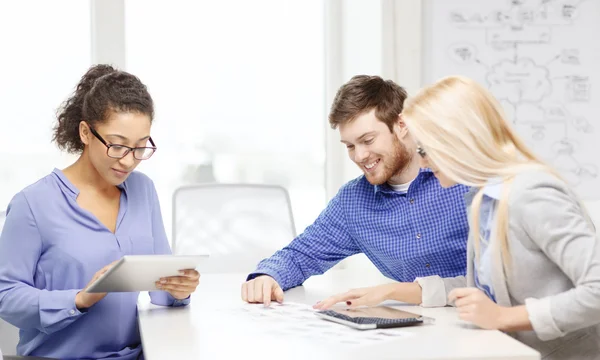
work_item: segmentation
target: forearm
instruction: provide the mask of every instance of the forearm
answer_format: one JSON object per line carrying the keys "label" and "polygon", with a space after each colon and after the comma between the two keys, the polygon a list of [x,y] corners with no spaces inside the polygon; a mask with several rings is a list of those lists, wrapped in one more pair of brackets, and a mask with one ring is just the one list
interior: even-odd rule
{"label": "forearm", "polygon": [[528,331],[533,330],[533,328],[529,318],[529,314],[525,305],[519,305],[521,306],[509,307],[503,307],[499,317],[499,330],[508,332],[521,331]]}
{"label": "forearm", "polygon": [[318,262],[313,258],[308,257],[303,254],[299,254],[300,260],[294,258],[293,253],[294,251],[287,247],[278,251],[269,258],[262,260],[258,265],[255,271],[249,275],[247,281],[264,274],[270,276],[285,290],[301,285],[307,279],[313,275],[322,273]]}
{"label": "forearm", "polygon": [[391,290],[388,299],[413,304],[421,304],[422,300],[422,288],[418,283],[414,282],[412,283],[399,283],[391,284],[390,289]]}
{"label": "forearm", "polygon": [[349,256],[356,254],[358,250],[355,246],[353,241],[345,234],[339,232],[338,237],[319,237],[314,228],[308,229],[287,246],[276,252],[269,258],[264,260],[259,263],[256,270],[247,279],[255,278],[259,274],[265,274],[274,278],[284,291],[299,285],[312,276],[322,274],[343,259]]}
{"label": "forearm", "polygon": [[277,252],[270,258],[262,261],[258,266],[256,271],[248,278],[255,277],[257,273],[263,273],[272,276],[284,290],[300,285],[307,279],[314,275],[322,274],[343,259],[352,255],[357,254],[360,250],[347,228],[348,223],[338,194],[329,203],[327,207],[319,216],[313,224],[306,228],[304,232],[293,240],[289,245]]}
{"label": "forearm", "polygon": [[0,313],[5,320],[22,329],[30,329],[34,328],[48,334],[61,330],[76,320],[84,314],[77,309],[75,302],[75,297],[78,290],[56,290],[52,291],[35,289],[26,285],[18,285],[12,289],[3,293],[1,299]]}

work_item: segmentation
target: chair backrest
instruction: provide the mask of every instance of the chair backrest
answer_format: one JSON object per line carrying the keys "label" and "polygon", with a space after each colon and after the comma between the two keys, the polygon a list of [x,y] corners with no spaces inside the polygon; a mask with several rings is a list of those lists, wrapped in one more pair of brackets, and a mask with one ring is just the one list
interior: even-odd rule
{"label": "chair backrest", "polygon": [[[19,337],[19,329],[1,319],[0,320],[0,350],[1,348],[5,359],[7,355],[16,355],[16,348],[18,343]],[[5,211],[0,211],[0,234],[2,233],[2,229],[4,224],[6,215]]]}
{"label": "chair backrest", "polygon": [[172,248],[174,254],[209,254],[209,260],[199,270],[205,273],[220,273],[249,272],[255,269],[258,262],[289,243],[296,235],[290,200],[287,190],[281,186],[241,184],[203,184],[182,187],[176,190],[173,196]]}

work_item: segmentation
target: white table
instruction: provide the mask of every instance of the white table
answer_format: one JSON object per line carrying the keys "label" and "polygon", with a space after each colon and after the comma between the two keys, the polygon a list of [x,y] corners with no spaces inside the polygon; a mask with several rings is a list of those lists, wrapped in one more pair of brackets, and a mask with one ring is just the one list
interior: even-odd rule
{"label": "white table", "polygon": [[[401,309],[435,318],[435,324],[416,327],[405,327],[402,331],[410,332],[409,336],[396,338],[374,345],[348,347],[337,344],[312,343],[305,340],[289,341],[268,333],[264,323],[253,322],[235,314],[235,310],[244,305],[240,297],[241,283],[245,280],[246,274],[206,274],[201,277],[200,285],[193,295],[190,306],[182,308],[168,308],[155,306],[144,301],[139,303],[139,323],[146,360],[183,359],[322,359],[463,359],[509,359],[530,360],[539,359],[539,353],[499,331],[480,330],[459,320],[454,308],[422,308],[418,306],[396,305]],[[371,285],[351,278],[351,273],[343,270],[332,270],[324,275],[311,278],[302,286],[285,292],[285,301],[307,304],[311,305],[333,294],[352,288]]]}

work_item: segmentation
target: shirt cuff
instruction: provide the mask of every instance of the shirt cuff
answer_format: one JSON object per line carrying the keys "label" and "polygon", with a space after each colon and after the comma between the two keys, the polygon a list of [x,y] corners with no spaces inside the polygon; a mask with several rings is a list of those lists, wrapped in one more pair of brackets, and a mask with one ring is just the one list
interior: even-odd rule
{"label": "shirt cuff", "polygon": [[174,298],[171,294],[166,291],[158,290],[154,291],[150,291],[149,294],[151,299],[151,303],[155,305],[164,306],[178,307],[188,305],[190,302],[190,295],[185,299],[179,300]]}
{"label": "shirt cuff", "polygon": [[190,304],[190,301],[191,299],[189,295],[187,298],[183,299],[177,299],[173,298],[174,300],[172,305],[170,306],[175,307],[180,307],[185,306]]}
{"label": "shirt cuff", "polygon": [[561,337],[565,335],[557,326],[551,314],[551,305],[550,298],[534,299],[536,298],[525,298],[525,304],[531,324],[538,338],[543,341],[547,341]]}
{"label": "shirt cuff", "polygon": [[255,279],[255,278],[260,276],[265,275],[272,277],[277,283],[284,291],[287,290],[284,286],[285,284],[282,283],[282,280],[276,272],[269,269],[257,269],[256,271],[248,275],[246,281],[249,281]]}
{"label": "shirt cuff", "polygon": [[46,333],[51,333],[61,329],[75,320],[86,312],[86,310],[82,311],[76,308],[75,300],[76,294],[82,290],[77,289],[71,290],[50,291],[44,290],[40,293],[39,300],[40,324]]}
{"label": "shirt cuff", "polygon": [[423,307],[442,307],[447,305],[447,295],[445,289],[445,284],[440,276],[436,275],[432,276],[416,278],[415,281],[421,286],[422,290],[422,302],[420,305]]}

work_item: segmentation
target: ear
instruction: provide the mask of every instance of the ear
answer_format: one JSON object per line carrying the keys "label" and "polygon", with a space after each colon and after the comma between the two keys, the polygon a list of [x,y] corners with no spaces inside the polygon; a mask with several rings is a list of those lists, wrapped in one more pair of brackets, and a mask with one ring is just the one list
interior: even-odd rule
{"label": "ear", "polygon": [[79,134],[81,141],[84,145],[89,145],[91,138],[92,135],[90,131],[89,126],[85,121],[80,121],[79,126]]}
{"label": "ear", "polygon": [[394,131],[400,140],[401,140],[407,137],[408,133],[408,129],[402,117],[402,114],[399,114],[397,119],[395,123],[394,124]]}

